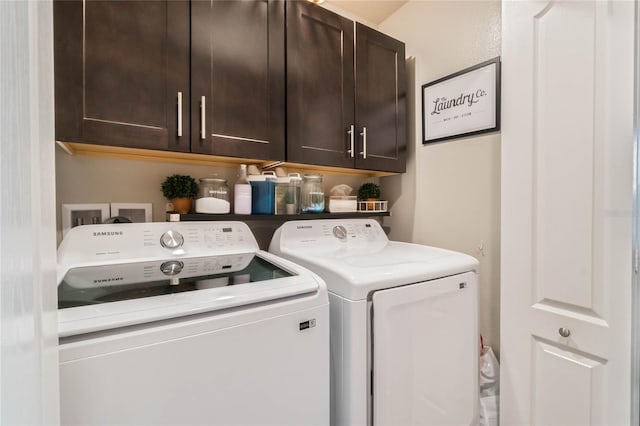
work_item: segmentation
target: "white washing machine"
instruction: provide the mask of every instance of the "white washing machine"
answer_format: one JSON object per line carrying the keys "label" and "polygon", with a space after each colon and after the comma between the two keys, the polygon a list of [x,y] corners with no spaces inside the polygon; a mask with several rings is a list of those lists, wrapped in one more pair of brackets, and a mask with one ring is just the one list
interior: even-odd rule
{"label": "white washing machine", "polygon": [[249,228],[242,222],[182,222],[178,223],[144,223],[78,226],[69,231],[59,249],[59,337],[61,420],[62,425],[326,425],[329,421],[329,309],[326,287],[321,279],[304,268],[260,250]]}
{"label": "white washing machine", "polygon": [[478,372],[479,348],[477,276],[478,261],[472,257],[459,253],[426,246],[390,241],[377,221],[370,219],[288,221],[276,231],[270,244],[270,252],[289,259],[314,271],[324,279],[329,290],[331,326],[331,425],[349,426],[452,425],[477,425],[479,408]]}

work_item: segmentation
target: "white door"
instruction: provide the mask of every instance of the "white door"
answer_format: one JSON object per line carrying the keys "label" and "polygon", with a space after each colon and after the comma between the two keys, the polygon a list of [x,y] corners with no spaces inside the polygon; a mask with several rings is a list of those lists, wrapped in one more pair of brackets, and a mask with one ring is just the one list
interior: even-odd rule
{"label": "white door", "polygon": [[626,424],[630,423],[630,325],[632,259],[631,232],[633,127],[634,1],[504,1],[503,6],[503,80],[501,278],[501,424],[506,425],[557,425]]}
{"label": "white door", "polygon": [[56,268],[56,234],[54,148],[54,110],[53,17],[51,0],[33,1],[0,1],[0,150],[0,425],[54,425],[59,423]]}
{"label": "white door", "polygon": [[475,273],[465,273],[423,283],[374,292],[373,300],[373,425],[378,426],[410,426],[478,425],[478,358],[479,354],[477,277]]}

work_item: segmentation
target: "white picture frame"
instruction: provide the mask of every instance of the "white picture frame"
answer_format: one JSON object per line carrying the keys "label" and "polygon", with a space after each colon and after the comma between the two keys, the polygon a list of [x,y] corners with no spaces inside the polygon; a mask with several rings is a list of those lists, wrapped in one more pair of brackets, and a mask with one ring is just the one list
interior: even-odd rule
{"label": "white picture frame", "polygon": [[62,212],[62,227],[63,237],[72,228],[76,226],[90,224],[101,224],[110,217],[109,212],[110,211],[108,203],[95,203],[91,204],[62,204],[61,208]]}
{"label": "white picture frame", "polygon": [[500,56],[423,85],[422,90],[422,120],[423,144],[438,142],[490,132],[499,131],[500,125]]}
{"label": "white picture frame", "polygon": [[111,203],[110,207],[111,209],[111,217],[125,217],[134,223],[151,222],[152,220],[152,203]]}

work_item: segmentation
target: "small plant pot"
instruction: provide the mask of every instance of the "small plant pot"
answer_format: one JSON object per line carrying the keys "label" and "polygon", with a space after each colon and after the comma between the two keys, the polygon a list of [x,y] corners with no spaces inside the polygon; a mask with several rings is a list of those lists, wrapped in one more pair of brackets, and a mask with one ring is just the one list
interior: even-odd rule
{"label": "small plant pot", "polygon": [[181,214],[187,214],[190,212],[192,204],[192,199],[190,198],[175,198],[172,200],[173,206],[175,211]]}

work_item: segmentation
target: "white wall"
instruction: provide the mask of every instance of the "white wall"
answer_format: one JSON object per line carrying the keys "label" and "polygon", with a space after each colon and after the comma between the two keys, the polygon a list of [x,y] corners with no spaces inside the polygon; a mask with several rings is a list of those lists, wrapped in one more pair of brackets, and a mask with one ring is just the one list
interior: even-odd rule
{"label": "white wall", "polygon": [[[61,205],[65,203],[89,203],[132,202],[152,203],[153,211],[153,221],[166,221],[165,206],[167,202],[160,189],[162,181],[171,174],[188,174],[196,179],[213,175],[228,179],[228,184],[231,188],[237,178],[239,167],[217,167],[113,158],[89,156],[71,156],[57,146],[56,151],[56,182],[58,243],[62,240],[61,219]],[[370,178],[324,173],[324,185],[326,194],[335,185],[344,183],[356,190],[363,181],[378,181],[377,178]],[[262,249],[266,249],[272,233],[277,226],[277,222],[261,222],[249,224],[254,231],[260,233],[258,241]],[[300,170],[289,169],[288,172],[295,172]]]}
{"label": "white wall", "polygon": [[410,117],[415,116],[410,130],[408,171],[405,175],[381,178],[382,192],[395,194],[391,201],[392,217],[384,220],[391,227],[391,238],[453,249],[475,256],[480,262],[480,332],[497,353],[499,346],[500,279],[499,274],[500,246],[500,133],[495,133],[422,146],[421,121],[421,86],[439,78],[500,55],[501,37],[501,1],[429,1],[411,0],[380,25],[379,30],[406,42],[407,56],[415,56],[415,71],[410,72],[410,78],[415,72],[414,92],[409,94]]}

